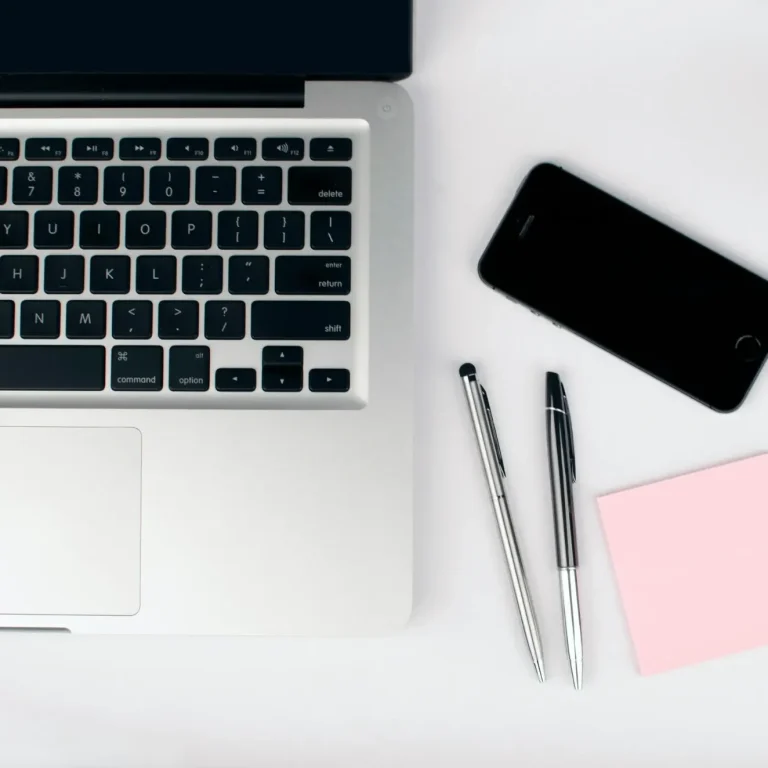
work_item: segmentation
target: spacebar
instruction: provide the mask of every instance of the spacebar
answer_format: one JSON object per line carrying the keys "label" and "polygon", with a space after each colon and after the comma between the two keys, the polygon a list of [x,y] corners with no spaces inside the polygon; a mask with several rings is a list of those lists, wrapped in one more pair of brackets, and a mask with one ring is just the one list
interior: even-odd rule
{"label": "spacebar", "polygon": [[70,346],[66,345],[42,346],[0,345],[0,390],[69,391],[96,391],[103,390],[105,386],[105,348],[101,346]]}

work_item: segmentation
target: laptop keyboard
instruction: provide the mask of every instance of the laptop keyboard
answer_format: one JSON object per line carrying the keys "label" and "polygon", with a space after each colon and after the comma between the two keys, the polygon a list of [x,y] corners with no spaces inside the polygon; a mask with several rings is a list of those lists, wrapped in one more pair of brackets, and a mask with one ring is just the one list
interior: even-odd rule
{"label": "laptop keyboard", "polygon": [[359,178],[352,179],[363,149],[353,130],[337,135],[282,135],[265,131],[270,121],[260,121],[260,130],[243,135],[0,136],[0,405],[15,403],[10,393],[52,393],[41,405],[65,405],[71,393],[90,393],[86,401],[109,407],[140,407],[149,402],[170,407],[313,407],[313,396],[320,407],[358,395],[366,339],[357,337],[354,296],[366,296],[364,289],[353,292],[352,272],[368,254],[357,242]]}

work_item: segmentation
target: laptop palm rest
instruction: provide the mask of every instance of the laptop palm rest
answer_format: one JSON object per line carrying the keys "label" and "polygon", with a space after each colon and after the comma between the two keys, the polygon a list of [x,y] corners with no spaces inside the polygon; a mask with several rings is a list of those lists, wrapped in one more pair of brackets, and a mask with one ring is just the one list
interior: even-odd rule
{"label": "laptop palm rest", "polygon": [[0,432],[0,614],[53,615],[134,615],[140,608],[141,455],[141,432],[131,428],[71,428],[1,427]]}

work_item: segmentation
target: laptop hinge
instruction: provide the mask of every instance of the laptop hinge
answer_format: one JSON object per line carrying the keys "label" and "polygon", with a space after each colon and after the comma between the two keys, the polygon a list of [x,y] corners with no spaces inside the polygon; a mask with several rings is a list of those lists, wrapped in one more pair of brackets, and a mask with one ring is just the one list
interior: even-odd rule
{"label": "laptop hinge", "polygon": [[300,108],[304,106],[304,79],[299,77],[265,77],[253,75],[172,74],[168,75],[136,74],[87,74],[54,73],[50,74],[0,74],[0,107],[260,107]]}

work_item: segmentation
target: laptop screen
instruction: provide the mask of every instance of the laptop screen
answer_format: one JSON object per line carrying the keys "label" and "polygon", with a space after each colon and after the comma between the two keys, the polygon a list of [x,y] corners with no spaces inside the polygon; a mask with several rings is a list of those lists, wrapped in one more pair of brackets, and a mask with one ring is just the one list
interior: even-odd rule
{"label": "laptop screen", "polygon": [[139,0],[129,3],[4,3],[0,16],[3,34],[0,40],[0,73],[230,73],[305,76],[311,78],[397,79],[411,72],[412,1],[408,0],[217,0],[205,4]]}

